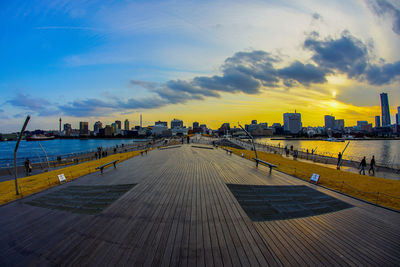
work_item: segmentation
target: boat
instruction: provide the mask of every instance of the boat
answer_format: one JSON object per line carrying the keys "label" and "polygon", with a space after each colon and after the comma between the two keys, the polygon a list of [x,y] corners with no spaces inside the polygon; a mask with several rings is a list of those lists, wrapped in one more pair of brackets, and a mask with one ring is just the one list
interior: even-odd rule
{"label": "boat", "polygon": [[323,141],[336,142],[344,142],[344,140],[342,139],[337,139],[333,137],[329,137],[331,138],[327,138]]}
{"label": "boat", "polygon": [[26,141],[42,141],[51,140],[55,139],[55,136],[52,136],[38,135],[35,134],[29,137],[26,137]]}

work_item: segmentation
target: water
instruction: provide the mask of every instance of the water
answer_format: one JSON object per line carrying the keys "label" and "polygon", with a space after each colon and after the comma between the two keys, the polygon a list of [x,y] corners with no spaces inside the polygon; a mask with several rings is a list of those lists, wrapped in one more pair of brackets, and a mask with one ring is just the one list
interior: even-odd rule
{"label": "water", "polygon": [[[374,154],[377,164],[396,168],[400,168],[400,140],[351,140],[350,143],[345,152],[343,158],[347,160],[361,161],[361,160],[365,155],[368,163]],[[287,145],[289,149],[292,144],[295,149],[305,151],[308,149],[310,153],[313,148],[317,154],[329,156],[333,157],[337,157],[338,153],[343,151],[348,141],[344,142],[335,142],[311,140],[271,140],[271,138],[258,138],[254,141],[263,144],[267,144],[275,146],[285,147]]]}
{"label": "water", "polygon": [[[55,139],[53,140],[41,141],[40,143],[50,159],[54,159],[58,156],[64,156],[92,151],[97,151],[97,147],[110,148],[117,146],[132,144],[135,142],[147,141],[144,139],[84,139]],[[17,156],[19,165],[23,163],[24,159],[29,158],[33,162],[45,161],[45,155],[38,142],[33,140],[29,142],[22,140],[20,143]],[[9,165],[13,165],[14,149],[17,141],[8,141],[6,142],[0,142],[0,167],[6,167]]]}

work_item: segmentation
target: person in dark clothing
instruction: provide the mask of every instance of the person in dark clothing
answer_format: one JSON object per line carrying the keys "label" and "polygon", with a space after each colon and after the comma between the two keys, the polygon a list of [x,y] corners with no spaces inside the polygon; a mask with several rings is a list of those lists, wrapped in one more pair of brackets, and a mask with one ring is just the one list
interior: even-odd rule
{"label": "person in dark clothing", "polygon": [[27,158],[25,161],[24,165],[25,167],[26,175],[29,176],[32,171],[32,167],[29,159]]}
{"label": "person in dark clothing", "polygon": [[367,163],[366,165],[366,160],[365,155],[360,163],[360,167],[359,165],[360,168],[359,173],[360,175],[362,171],[364,176],[365,175],[365,171],[366,167]]}
{"label": "person in dark clothing", "polygon": [[340,169],[340,165],[342,157],[341,151],[340,153],[339,151],[338,156],[337,169],[339,170]]}
{"label": "person in dark clothing", "polygon": [[370,167],[368,173],[370,174],[372,170],[373,175],[375,175],[375,163],[376,165],[374,156],[373,154],[371,161],[370,162]]}

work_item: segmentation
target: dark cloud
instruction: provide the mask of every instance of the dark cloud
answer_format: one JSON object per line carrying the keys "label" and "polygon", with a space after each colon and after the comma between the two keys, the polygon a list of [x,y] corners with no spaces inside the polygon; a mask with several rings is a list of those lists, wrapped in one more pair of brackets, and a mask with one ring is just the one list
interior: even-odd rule
{"label": "dark cloud", "polygon": [[30,97],[32,96],[26,94],[18,93],[15,97],[5,102],[15,107],[21,108],[27,112],[17,114],[16,117],[24,116],[28,113],[31,112],[35,112],[40,116],[45,116],[54,115],[55,112],[57,112],[53,107],[52,109],[52,104],[47,100],[43,98],[38,98]]}
{"label": "dark cloud", "polygon": [[377,85],[390,84],[400,76],[400,61],[398,61],[394,63],[384,64],[382,66],[374,65],[369,66],[367,70],[366,71],[366,78],[370,84]]}
{"label": "dark cloud", "polygon": [[355,78],[361,75],[367,67],[369,57],[368,56],[368,50],[365,44],[346,31],[342,33],[340,38],[336,39],[328,38],[324,40],[320,40],[317,33],[310,34],[304,42],[304,48],[305,48],[313,52],[312,58],[320,67],[339,71],[347,74],[349,78]]}
{"label": "dark cloud", "polygon": [[379,16],[385,16],[389,14],[393,16],[393,22],[392,29],[395,33],[400,35],[400,10],[399,6],[395,7],[393,4],[386,0],[369,0],[369,5],[374,12]]}
{"label": "dark cloud", "polygon": [[10,104],[13,106],[17,107],[22,108],[29,111],[37,111],[39,112],[47,108],[47,106],[51,103],[45,99],[41,98],[34,98],[24,94],[18,93],[15,97],[10,100],[9,99],[6,103]]}
{"label": "dark cloud", "polygon": [[284,84],[289,87],[291,87],[295,84],[294,81],[296,81],[304,86],[308,86],[312,83],[323,83],[327,81],[325,77],[330,71],[320,67],[316,67],[315,65],[309,64],[304,64],[298,61],[296,61],[289,66],[278,70],[280,77],[284,79]]}

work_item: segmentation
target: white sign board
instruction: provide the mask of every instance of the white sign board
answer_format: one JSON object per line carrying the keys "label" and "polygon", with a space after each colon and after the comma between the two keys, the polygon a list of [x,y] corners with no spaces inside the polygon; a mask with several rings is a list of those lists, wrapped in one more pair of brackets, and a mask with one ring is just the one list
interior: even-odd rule
{"label": "white sign board", "polygon": [[310,179],[310,182],[315,182],[317,185],[320,175],[319,174],[313,173]]}
{"label": "white sign board", "polygon": [[60,183],[66,182],[66,178],[64,174],[62,174],[58,175],[58,176]]}

